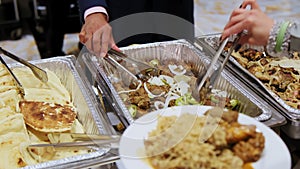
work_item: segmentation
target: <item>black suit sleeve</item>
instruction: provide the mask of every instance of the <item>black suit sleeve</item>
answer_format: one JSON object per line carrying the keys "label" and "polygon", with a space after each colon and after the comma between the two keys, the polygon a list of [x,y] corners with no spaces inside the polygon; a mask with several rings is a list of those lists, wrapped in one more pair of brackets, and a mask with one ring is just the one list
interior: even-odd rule
{"label": "black suit sleeve", "polygon": [[78,0],[79,7],[81,20],[84,21],[84,12],[88,9],[92,7],[99,6],[103,6],[101,7],[107,8],[107,4],[105,0]]}

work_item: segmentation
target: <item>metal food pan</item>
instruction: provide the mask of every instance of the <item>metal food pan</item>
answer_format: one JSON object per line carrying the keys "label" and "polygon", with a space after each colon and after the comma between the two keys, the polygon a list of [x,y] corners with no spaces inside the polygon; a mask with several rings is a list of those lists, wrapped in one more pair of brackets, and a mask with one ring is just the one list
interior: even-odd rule
{"label": "metal food pan", "polygon": [[[234,74],[240,78],[242,82],[250,88],[266,102],[271,106],[279,113],[288,119],[286,124],[281,126],[282,131],[286,133],[290,137],[294,139],[300,139],[300,110],[293,108],[285,103],[283,99],[282,99],[273,92],[264,86],[262,82],[243,67],[231,56],[228,63],[229,67]],[[214,54],[216,51],[218,38],[221,34],[213,34],[201,36],[196,38],[196,43],[198,46],[202,46],[204,51],[210,55]],[[243,46],[246,47],[250,47],[256,49],[260,51],[264,51],[263,47],[257,46]]]}
{"label": "metal food pan", "polygon": [[[170,59],[175,60],[182,61],[193,66],[191,67],[199,71],[209,64],[210,58],[186,40],[177,40],[175,41],[152,43],[122,48],[122,51],[133,58],[138,58],[139,60],[148,61],[153,59],[157,59],[161,61]],[[253,117],[269,126],[275,126],[285,124],[285,118],[277,114],[273,114],[274,110],[268,106],[265,102],[258,97],[248,88],[242,84],[228,71],[224,70],[221,75],[221,77],[217,84],[216,88],[228,92],[230,98],[239,100],[242,103],[239,111]],[[130,124],[134,121],[129,112],[112,83],[111,80],[117,78],[126,79],[130,78],[120,72],[119,75],[112,77],[112,74],[116,75],[116,73],[107,73],[110,72],[116,72],[113,67],[108,67],[111,65],[104,64],[100,64],[97,58],[89,53],[87,52],[81,55],[82,59],[86,66],[95,77],[94,79],[102,86],[105,95],[109,98],[117,113],[124,116]]]}
{"label": "metal food pan", "polygon": [[[290,106],[286,104],[284,100],[279,97],[279,96],[269,89],[257,78],[250,72],[242,66],[239,63],[234,57],[230,57],[230,61],[232,65],[232,69],[236,69],[236,72],[242,72],[238,74],[241,78],[245,80],[251,78],[259,87],[255,88],[259,91],[257,92],[262,92],[267,94],[270,97],[266,97],[271,103],[281,109],[282,109],[282,113],[290,120],[295,121],[300,121],[300,109],[297,109]],[[212,53],[216,52],[218,38],[220,34],[212,34],[210,35],[205,35],[197,38],[197,43],[203,46]],[[251,48],[264,52],[264,48],[260,46],[250,46],[244,45],[243,47],[247,48]]]}
{"label": "metal food pan", "polygon": [[[75,67],[74,62],[75,56],[65,56],[63,57],[55,57],[47,59],[40,60],[36,60],[31,62],[39,67],[44,69],[46,68],[55,73],[71,95],[72,102],[75,107],[77,111],[77,118],[83,126],[86,133],[93,134],[110,134],[111,132],[105,121],[99,114],[99,109],[95,107],[95,106],[88,93],[88,89],[79,75],[79,73]],[[35,165],[30,165],[23,168],[29,169],[44,168],[64,168],[69,167],[80,168],[84,166],[89,166],[90,160],[101,160],[106,150],[99,149],[90,153],[68,157],[62,159],[39,163]],[[17,64],[10,64],[9,67],[14,68],[19,67],[23,67],[23,65]]]}

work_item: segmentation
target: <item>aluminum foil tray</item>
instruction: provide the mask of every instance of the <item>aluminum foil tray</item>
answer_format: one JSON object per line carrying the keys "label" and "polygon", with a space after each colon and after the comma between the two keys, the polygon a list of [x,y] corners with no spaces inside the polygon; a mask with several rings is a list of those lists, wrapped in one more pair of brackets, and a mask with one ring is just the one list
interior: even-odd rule
{"label": "aluminum foil tray", "polygon": [[[143,61],[155,59],[162,61],[169,59],[174,59],[178,61],[183,61],[188,64],[192,65],[192,68],[198,71],[202,71],[203,66],[207,66],[211,59],[193,45],[185,40],[177,40],[173,41],[146,44],[126,47],[121,49],[121,50],[133,58],[143,59]],[[273,114],[274,110],[269,106],[246,86],[240,83],[238,79],[228,71],[224,70],[221,75],[221,77],[217,84],[216,88],[229,93],[229,97],[239,100],[241,104],[239,111],[253,117],[269,126],[277,126],[285,123],[285,118],[279,114]],[[110,80],[115,80],[120,78],[124,80],[129,79],[126,75],[121,73],[121,76],[113,77],[106,70],[115,71],[113,67],[107,67],[107,64],[99,64],[98,58],[87,52],[83,52],[81,55],[82,62],[84,62],[91,75],[101,86],[105,95],[109,98],[117,113],[126,118],[129,124],[133,122],[134,120]]]}
{"label": "aluminum foil tray", "polygon": [[[77,110],[77,117],[85,129],[86,133],[93,134],[110,134],[110,131],[104,119],[99,116],[99,109],[95,107],[95,106],[88,93],[89,93],[84,82],[79,75],[79,73],[76,69],[74,64],[75,56],[65,56],[63,57],[55,57],[47,59],[40,60],[36,60],[31,62],[41,68],[46,68],[54,72],[58,76],[62,83],[70,93],[73,103]],[[104,153],[108,150],[102,149],[90,153],[68,157],[62,159],[50,161],[29,166],[23,167],[27,169],[52,168],[81,168],[85,166],[89,166],[89,164],[96,160],[102,160]],[[10,64],[9,67],[21,67],[24,65],[16,64]]]}
{"label": "aluminum foil tray", "polygon": [[[239,73],[242,77],[242,79],[246,79],[250,77],[253,80],[258,84],[259,88],[255,88],[259,90],[259,92],[267,93],[270,97],[266,97],[270,102],[281,109],[285,116],[289,119],[293,121],[300,121],[300,109],[297,109],[292,107],[285,103],[286,102],[282,99],[276,94],[265,86],[262,82],[246,69],[242,66],[240,64],[234,57],[230,57],[230,61],[234,66],[234,68],[238,69],[243,73]],[[212,34],[210,35],[205,35],[197,38],[197,43],[203,46],[204,46],[213,53],[216,52],[217,48],[217,44],[220,34]],[[264,52],[264,48],[260,46],[253,46],[245,45],[242,47],[247,48],[251,48]]]}

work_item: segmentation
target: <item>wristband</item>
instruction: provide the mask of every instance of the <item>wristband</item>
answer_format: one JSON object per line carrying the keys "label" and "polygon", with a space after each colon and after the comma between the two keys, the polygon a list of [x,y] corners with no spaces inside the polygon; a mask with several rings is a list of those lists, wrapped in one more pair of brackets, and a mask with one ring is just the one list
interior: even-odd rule
{"label": "wristband", "polygon": [[288,20],[287,22],[282,23],[280,27],[279,31],[276,38],[276,42],[275,51],[277,52],[281,52],[281,47],[283,43],[286,31],[289,25],[289,24]]}

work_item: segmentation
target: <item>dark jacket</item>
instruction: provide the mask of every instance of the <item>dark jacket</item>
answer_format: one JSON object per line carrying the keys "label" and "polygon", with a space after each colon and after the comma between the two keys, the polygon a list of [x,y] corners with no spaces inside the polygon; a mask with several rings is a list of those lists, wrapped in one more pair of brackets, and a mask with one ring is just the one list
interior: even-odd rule
{"label": "dark jacket", "polygon": [[[109,21],[113,29],[114,38],[119,47],[134,44],[138,44],[177,39],[184,39],[193,40],[194,34],[193,0],[105,0],[79,0],[79,5],[82,16],[85,10],[93,6],[102,6],[106,8],[109,16]],[[140,28],[135,35],[132,35],[132,31]],[[133,14],[139,14],[137,15],[131,15]]]}

